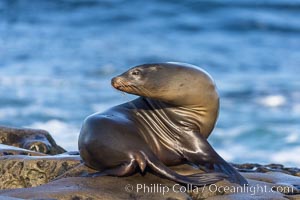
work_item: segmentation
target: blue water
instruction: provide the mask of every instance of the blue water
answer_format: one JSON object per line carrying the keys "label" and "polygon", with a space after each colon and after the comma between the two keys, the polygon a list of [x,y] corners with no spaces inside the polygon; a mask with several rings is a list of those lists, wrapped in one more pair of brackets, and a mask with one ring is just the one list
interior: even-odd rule
{"label": "blue water", "polygon": [[51,132],[58,143],[69,150],[76,150],[79,130],[83,119],[93,112],[100,111],[133,98],[129,95],[124,96],[110,86],[110,78],[135,65],[150,62],[175,61],[191,63],[202,67],[214,77],[221,97],[221,106],[220,115],[216,128],[209,140],[218,152],[226,159],[233,162],[281,163],[291,166],[300,166],[300,77],[300,0],[274,0],[270,1],[252,0],[216,0],[198,1],[156,0],[150,1],[126,0],[0,0],[0,121],[1,125],[42,128]]}

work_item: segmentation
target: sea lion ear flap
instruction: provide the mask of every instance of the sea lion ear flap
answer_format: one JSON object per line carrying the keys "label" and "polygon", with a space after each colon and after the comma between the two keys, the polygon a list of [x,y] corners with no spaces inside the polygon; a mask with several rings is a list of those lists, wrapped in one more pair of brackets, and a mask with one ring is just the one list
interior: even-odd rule
{"label": "sea lion ear flap", "polygon": [[150,69],[152,71],[157,71],[162,68],[160,65],[154,64],[156,65],[151,66]]}

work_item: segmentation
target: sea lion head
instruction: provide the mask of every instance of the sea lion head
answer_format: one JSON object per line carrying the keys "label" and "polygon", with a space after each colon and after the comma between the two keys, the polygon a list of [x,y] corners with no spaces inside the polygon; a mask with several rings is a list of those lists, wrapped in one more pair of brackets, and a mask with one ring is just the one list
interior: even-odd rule
{"label": "sea lion head", "polygon": [[117,89],[124,92],[158,100],[168,103],[182,106],[189,105],[206,106],[214,103],[218,105],[218,96],[214,82],[209,74],[202,69],[192,65],[181,63],[167,62],[169,63],[161,63],[145,64],[133,67],[122,74],[112,79],[112,86]]}

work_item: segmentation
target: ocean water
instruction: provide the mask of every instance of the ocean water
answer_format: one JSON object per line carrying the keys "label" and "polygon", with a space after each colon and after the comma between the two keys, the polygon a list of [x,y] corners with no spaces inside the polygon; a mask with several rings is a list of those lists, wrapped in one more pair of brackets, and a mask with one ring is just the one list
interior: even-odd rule
{"label": "ocean water", "polygon": [[77,150],[77,141],[81,123],[86,116],[134,98],[134,96],[124,95],[111,87],[109,79],[135,65],[152,62],[174,61],[191,63],[202,67],[214,77],[221,97],[221,109],[217,125],[209,140],[215,149],[228,161],[240,163],[248,162],[261,163],[282,163],[288,166],[300,166],[300,21],[300,0],[205,0],[199,1],[157,0],[149,1],[129,0],[0,0],[0,124],[10,126],[40,128],[50,131],[57,142],[68,150]]}

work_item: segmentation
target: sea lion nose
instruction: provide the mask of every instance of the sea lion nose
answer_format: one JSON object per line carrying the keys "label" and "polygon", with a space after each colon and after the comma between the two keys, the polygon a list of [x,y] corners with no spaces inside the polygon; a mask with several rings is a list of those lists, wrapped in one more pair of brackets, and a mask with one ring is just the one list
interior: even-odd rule
{"label": "sea lion nose", "polygon": [[111,85],[115,88],[117,88],[120,84],[121,78],[117,76],[117,77],[112,78],[111,81]]}

